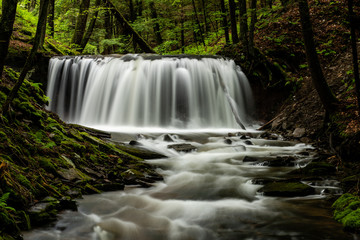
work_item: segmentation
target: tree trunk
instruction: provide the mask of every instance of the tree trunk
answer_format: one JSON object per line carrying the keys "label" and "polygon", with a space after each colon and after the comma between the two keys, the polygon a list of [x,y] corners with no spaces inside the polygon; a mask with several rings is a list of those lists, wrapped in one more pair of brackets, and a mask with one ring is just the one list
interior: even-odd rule
{"label": "tree trunk", "polygon": [[318,57],[313,37],[312,25],[310,20],[309,9],[307,0],[298,0],[298,6],[300,15],[302,30],[305,46],[306,55],[309,66],[309,69],[312,77],[312,81],[315,88],[319,95],[321,101],[325,109],[328,113],[334,112],[336,108],[336,104],[338,101],[333,94],[324,77]]}
{"label": "tree trunk", "polygon": [[90,0],[81,0],[80,6],[79,9],[79,14],[76,20],[75,29],[74,34],[72,38],[71,43],[75,44],[79,46],[80,46],[85,32],[88,15],[89,8],[90,4]]}
{"label": "tree trunk", "polygon": [[185,36],[184,31],[185,33],[184,26],[184,14],[182,11],[181,24],[181,51],[183,55],[185,52],[185,38],[184,34]]}
{"label": "tree trunk", "polygon": [[224,0],[221,0],[220,3],[221,7],[222,19],[222,26],[224,30],[225,34],[226,45],[227,44],[231,43],[230,42],[228,28],[227,14],[226,7],[225,9],[225,4]]}
{"label": "tree trunk", "polygon": [[[112,27],[111,14],[110,10],[106,10],[104,14],[104,21],[105,35],[105,39],[112,39],[113,36],[112,31]],[[107,54],[111,54],[113,51],[112,46],[106,45],[104,46],[104,50],[102,54],[107,55]]]}
{"label": "tree trunk", "polygon": [[95,5],[95,10],[93,16],[92,16],[89,24],[87,29],[81,42],[79,51],[82,52],[85,48],[92,34],[98,16],[101,0],[96,0]]}
{"label": "tree trunk", "polygon": [[195,2],[196,1],[192,0],[192,3],[195,16],[196,24],[197,22],[199,33],[200,31],[201,40],[204,46],[205,46],[204,34],[203,33],[201,25],[199,19],[196,6],[195,3]]}
{"label": "tree trunk", "polygon": [[136,8],[137,8],[135,12],[137,12],[137,16],[140,16],[138,17],[142,16],[143,6],[143,1],[141,0],[136,0]]}
{"label": "tree trunk", "polygon": [[136,15],[134,7],[133,0],[129,0],[129,4],[130,16],[130,22],[132,22],[136,20]]}
{"label": "tree trunk", "polygon": [[26,60],[25,64],[15,85],[10,92],[5,102],[2,107],[2,114],[6,114],[9,108],[10,103],[12,102],[25,79],[26,75],[33,65],[34,59],[40,44],[42,32],[42,30],[46,24],[47,20],[47,13],[49,2],[49,0],[41,0],[42,9],[41,7],[40,9],[39,18],[38,20],[36,32],[33,46]]}
{"label": "tree trunk", "polygon": [[357,49],[357,45],[356,42],[357,38],[356,37],[354,16],[353,5],[353,0],[348,0],[349,19],[350,21],[351,42],[353,59],[353,71],[355,82],[355,89],[357,97],[358,107],[360,110],[360,88],[359,69]]}
{"label": "tree trunk", "polygon": [[257,20],[257,0],[251,0],[251,7],[250,5],[251,11],[251,20],[249,30],[249,52],[251,56],[254,56],[254,38],[255,24]]}
{"label": "tree trunk", "polygon": [[239,40],[237,30],[236,13],[236,6],[234,0],[229,0],[229,2],[230,18],[231,24],[232,40],[233,44],[235,44],[239,42]]}
{"label": "tree trunk", "polygon": [[149,4],[149,6],[151,13],[152,20],[154,21],[153,26],[153,28],[155,36],[156,41],[159,46],[163,41],[162,36],[161,38],[160,26],[158,22],[158,18],[157,13],[155,6],[154,1],[151,1]]}
{"label": "tree trunk", "polygon": [[10,38],[12,34],[14,21],[15,21],[16,11],[18,0],[3,0],[2,3],[2,13],[0,21],[0,78],[1,80],[3,69],[5,64],[5,60],[7,55],[10,41]]}
{"label": "tree trunk", "polygon": [[210,30],[209,24],[207,19],[206,4],[206,0],[201,0],[203,13],[204,21],[205,29],[204,27],[204,31],[206,36]]}
{"label": "tree trunk", "polygon": [[240,40],[243,46],[246,50],[247,53],[248,51],[248,32],[247,15],[247,11],[246,0],[239,0],[240,18]]}
{"label": "tree trunk", "polygon": [[50,36],[53,37],[54,37],[55,28],[54,24],[55,8],[55,0],[50,0],[49,4],[48,17],[48,24],[50,28]]}
{"label": "tree trunk", "polygon": [[[46,24],[43,24],[42,27],[40,41],[38,49],[43,49],[44,42],[46,35]],[[43,6],[44,8],[44,2],[42,1],[40,1],[40,11],[41,13]],[[52,0],[49,0],[49,4],[47,6],[48,10],[47,8],[47,19],[48,17],[48,13],[50,2]],[[40,15],[39,16],[40,18]]]}
{"label": "tree trunk", "polygon": [[103,0],[106,6],[110,9],[114,16],[117,20],[123,27],[124,31],[129,34],[133,35],[133,37],[134,41],[138,44],[143,51],[147,53],[155,53],[155,52],[147,43],[132,27],[129,23],[124,17],[115,7],[110,0]]}

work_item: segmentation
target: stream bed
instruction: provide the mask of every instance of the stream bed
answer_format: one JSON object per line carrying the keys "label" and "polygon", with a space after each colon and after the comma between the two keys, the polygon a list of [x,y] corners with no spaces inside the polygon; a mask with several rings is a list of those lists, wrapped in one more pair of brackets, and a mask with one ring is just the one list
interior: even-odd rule
{"label": "stream bed", "polygon": [[[285,179],[287,173],[312,161],[316,151],[309,145],[278,140],[261,139],[258,132],[245,132],[229,135],[225,132],[201,132],[151,133],[138,135],[137,144],[163,154],[168,158],[147,160],[148,163],[154,165],[159,173],[164,177],[164,181],[157,182],[151,188],[140,188],[136,186],[126,186],[125,190],[85,196],[78,200],[78,212],[66,211],[59,215],[59,221],[49,226],[24,233],[25,240],[161,240],[233,240],[237,239],[260,240],[319,240],[332,239],[336,240],[357,239],[357,236],[343,232],[341,225],[332,219],[331,205],[326,199],[327,194],[341,194],[336,181],[322,181],[317,184],[315,194],[301,197],[284,198],[263,196],[258,190],[263,186],[256,183],[255,179]],[[275,157],[294,157],[294,166],[269,167],[265,162],[243,161],[249,157],[256,158]],[[188,152],[179,152],[167,146],[175,144],[189,144],[197,150]],[[113,134],[114,141],[125,142],[132,138],[131,134]]]}

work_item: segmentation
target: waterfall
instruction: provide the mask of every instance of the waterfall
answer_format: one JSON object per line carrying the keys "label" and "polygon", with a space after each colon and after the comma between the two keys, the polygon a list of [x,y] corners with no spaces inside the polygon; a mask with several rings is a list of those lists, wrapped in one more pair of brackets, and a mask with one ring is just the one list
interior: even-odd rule
{"label": "waterfall", "polygon": [[253,109],[252,93],[248,81],[240,68],[231,60],[218,57],[174,57],[126,55],[122,57],[55,57],[50,60],[48,78],[47,96],[51,99],[47,109],[55,112],[65,121],[90,126],[96,126],[100,125],[130,127],[170,127],[186,129],[205,128],[238,128],[240,123],[246,126],[252,123],[249,114]]}

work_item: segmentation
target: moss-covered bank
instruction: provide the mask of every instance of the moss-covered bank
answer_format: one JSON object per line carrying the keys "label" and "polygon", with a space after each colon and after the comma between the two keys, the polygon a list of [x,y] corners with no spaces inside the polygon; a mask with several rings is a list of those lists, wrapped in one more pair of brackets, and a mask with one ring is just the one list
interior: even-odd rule
{"label": "moss-covered bank", "polygon": [[[64,124],[57,116],[43,109],[48,100],[42,90],[40,84],[26,81],[20,90],[18,96],[11,105],[11,111],[1,116],[0,125],[0,239],[18,239],[21,230],[26,230],[54,219],[58,210],[66,208],[72,209],[77,208],[72,199],[79,197],[83,194],[97,193],[102,191],[123,189],[125,184],[140,184],[147,187],[150,182],[160,178],[142,159],[123,151],[121,146],[117,146],[97,137],[89,131],[84,131],[82,127]],[[4,102],[7,94],[17,78],[18,73],[7,67],[0,85],[0,105]],[[133,154],[137,153],[132,149]]]}

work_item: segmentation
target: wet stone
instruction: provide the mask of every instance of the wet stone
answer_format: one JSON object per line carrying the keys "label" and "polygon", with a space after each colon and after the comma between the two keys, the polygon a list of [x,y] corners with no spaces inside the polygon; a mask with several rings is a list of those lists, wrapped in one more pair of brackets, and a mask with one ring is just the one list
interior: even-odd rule
{"label": "wet stone", "polygon": [[266,196],[281,197],[290,197],[305,196],[310,195],[315,193],[315,189],[308,185],[304,184],[300,182],[272,182],[267,184],[258,191]]}
{"label": "wet stone", "polygon": [[168,148],[173,149],[179,152],[188,152],[195,151],[197,148],[194,146],[190,144],[175,144],[171,145],[168,145]]}
{"label": "wet stone", "polygon": [[170,135],[168,134],[164,135],[164,136],[163,140],[167,142],[174,142],[174,141]]}
{"label": "wet stone", "polygon": [[232,140],[230,139],[226,139],[223,141],[227,144],[231,145],[232,144]]}
{"label": "wet stone", "polygon": [[270,161],[269,160],[268,166],[271,167],[291,167],[295,166],[295,162],[294,164],[295,158],[291,157],[277,157],[277,158]]}
{"label": "wet stone", "polygon": [[139,142],[135,140],[131,140],[129,143],[129,145],[134,146],[140,146],[143,145]]}

